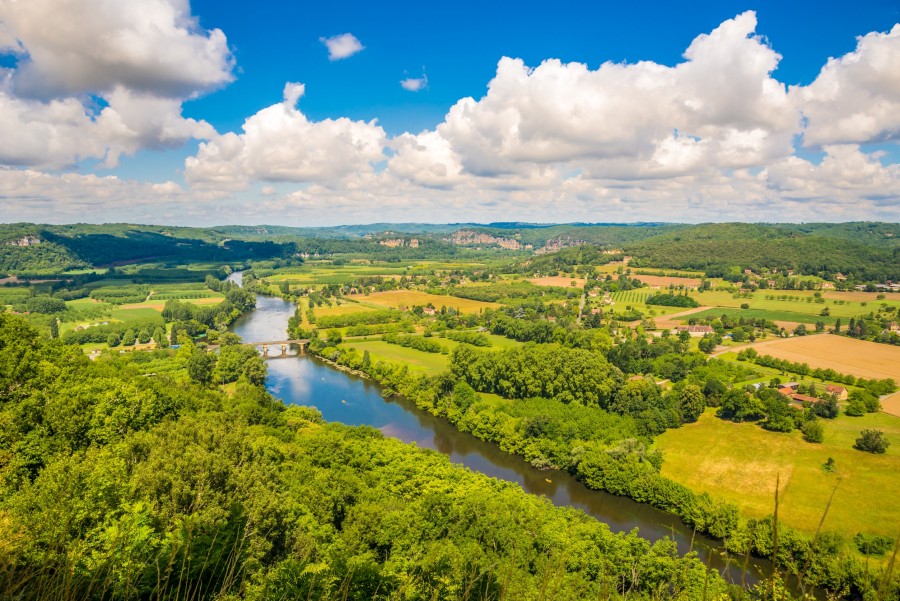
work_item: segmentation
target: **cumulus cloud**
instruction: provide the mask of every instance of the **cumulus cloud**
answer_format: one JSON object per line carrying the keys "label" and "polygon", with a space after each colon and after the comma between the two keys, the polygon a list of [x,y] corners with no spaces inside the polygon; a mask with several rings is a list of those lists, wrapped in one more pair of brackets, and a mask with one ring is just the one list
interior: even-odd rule
{"label": "cumulus cloud", "polygon": [[[531,69],[521,59],[502,58],[486,94],[482,99],[465,98],[456,103],[436,129],[469,174],[490,177],[533,171],[536,166],[558,163],[574,163],[599,175],[630,178],[684,174],[707,168],[742,168],[790,154],[792,137],[800,128],[800,116],[789,101],[785,87],[770,76],[781,57],[755,35],[756,15],[749,11],[696,38],[684,54],[686,60],[672,68],[646,61],[634,64],[605,63],[593,71],[583,64],[548,60]],[[402,149],[395,166],[404,161]]]}
{"label": "cumulus cloud", "polygon": [[187,159],[185,163],[185,176],[192,186],[220,190],[245,190],[252,180],[302,182],[335,180],[355,172],[373,170],[372,164],[383,159],[386,135],[383,129],[374,122],[353,121],[347,118],[331,119],[315,122],[310,120],[294,105],[304,92],[303,84],[288,83],[284,90],[284,102],[265,108],[246,120],[241,134],[228,133],[201,144],[197,155]]}
{"label": "cumulus cloud", "polygon": [[143,148],[166,148],[182,144],[190,138],[209,138],[216,133],[207,122],[182,118],[182,102],[232,80],[233,59],[221,30],[201,31],[191,14],[187,0],[68,0],[64,4],[50,0],[0,0],[0,52],[15,55],[15,66],[0,73],[0,164],[39,167],[61,168],[89,158],[100,158],[109,168],[116,165],[121,154],[131,154]]}
{"label": "cumulus cloud", "polygon": [[334,61],[345,59],[361,51],[366,47],[351,33],[345,33],[330,37],[320,37],[320,41],[327,47],[329,55],[329,60]]}
{"label": "cumulus cloud", "polygon": [[69,0],[61,4],[56,0],[0,0],[0,19],[27,54],[18,65],[13,75],[13,85],[17,94],[44,99],[68,95],[107,91],[121,86],[140,92],[183,98],[219,87],[232,80],[233,59],[221,30],[202,31],[191,15],[188,0]]}
{"label": "cumulus cloud", "polygon": [[831,57],[810,86],[791,88],[791,95],[809,122],[803,134],[806,145],[845,143],[860,143],[900,139],[900,23],[886,33],[870,33],[859,38],[856,50],[836,59]]}
{"label": "cumulus cloud", "polygon": [[400,81],[400,84],[403,89],[413,92],[417,92],[428,87],[428,80],[427,75],[423,73],[423,75],[419,78],[406,78]]}

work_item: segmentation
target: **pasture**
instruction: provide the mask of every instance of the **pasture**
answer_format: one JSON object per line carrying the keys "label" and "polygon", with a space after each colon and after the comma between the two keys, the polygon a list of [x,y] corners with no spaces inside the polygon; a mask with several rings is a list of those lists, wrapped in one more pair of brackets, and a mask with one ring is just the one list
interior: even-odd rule
{"label": "pasture", "polygon": [[[779,517],[789,526],[810,533],[815,531],[834,487],[838,488],[823,528],[852,536],[858,531],[895,537],[900,529],[900,514],[892,503],[884,500],[900,497],[900,418],[878,413],[856,418],[842,415],[834,420],[823,420],[826,438],[822,444],[806,443],[799,432],[773,433],[749,423],[738,424],[716,418],[713,409],[708,409],[698,422],[665,432],[656,439],[656,447],[664,453],[663,475],[689,487],[736,504],[746,516],[760,518],[772,513],[776,477],[779,473],[781,480]],[[852,446],[860,431],[867,428],[883,429],[892,443],[885,455],[875,455],[855,450]],[[836,464],[835,472],[826,472],[822,467],[830,456]]]}
{"label": "pasture", "polygon": [[[437,353],[429,353],[410,348],[388,343],[381,340],[373,340],[354,340],[342,343],[341,347],[350,348],[355,348],[361,353],[368,350],[372,362],[383,361],[396,364],[403,364],[409,366],[411,372],[435,375],[449,369],[449,355]],[[436,339],[443,345],[450,347],[451,341]]]}

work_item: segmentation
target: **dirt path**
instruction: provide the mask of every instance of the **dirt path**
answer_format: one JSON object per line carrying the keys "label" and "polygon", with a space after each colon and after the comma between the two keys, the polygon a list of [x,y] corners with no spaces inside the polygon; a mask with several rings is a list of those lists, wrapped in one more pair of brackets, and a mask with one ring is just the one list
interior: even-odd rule
{"label": "dirt path", "polygon": [[681,324],[678,318],[701,312],[715,307],[707,306],[700,306],[676,313],[655,317],[654,320],[657,326],[657,329],[671,329]]}

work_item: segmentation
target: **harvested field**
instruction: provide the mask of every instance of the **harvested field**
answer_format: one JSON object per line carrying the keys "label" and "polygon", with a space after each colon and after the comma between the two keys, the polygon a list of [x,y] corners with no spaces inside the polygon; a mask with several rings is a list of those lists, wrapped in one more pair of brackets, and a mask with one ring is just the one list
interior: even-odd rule
{"label": "harvested field", "polygon": [[572,287],[572,282],[576,282],[576,287],[583,288],[585,284],[586,280],[582,278],[573,278],[562,276],[545,276],[547,277],[531,278],[525,280],[531,283],[540,286]]}
{"label": "harvested field", "polygon": [[882,411],[888,414],[895,416],[900,417],[900,392],[897,392],[881,400]]}
{"label": "harvested field", "polygon": [[413,290],[398,290],[394,291],[379,292],[367,295],[355,295],[351,297],[355,300],[373,304],[388,308],[399,308],[403,307],[410,308],[415,305],[425,306],[430,303],[437,309],[443,306],[457,308],[463,313],[477,313],[486,308],[498,308],[500,304],[484,302],[444,295],[435,295]]}
{"label": "harvested field", "polygon": [[699,287],[702,281],[697,278],[676,277],[643,275],[633,275],[632,278],[637,279],[651,287],[667,287],[671,285],[677,286],[694,287]]}
{"label": "harvested field", "polygon": [[760,354],[767,354],[782,359],[809,364],[813,368],[830,368],[839,372],[867,378],[892,378],[900,382],[900,347],[826,334],[769,341],[754,346]]}

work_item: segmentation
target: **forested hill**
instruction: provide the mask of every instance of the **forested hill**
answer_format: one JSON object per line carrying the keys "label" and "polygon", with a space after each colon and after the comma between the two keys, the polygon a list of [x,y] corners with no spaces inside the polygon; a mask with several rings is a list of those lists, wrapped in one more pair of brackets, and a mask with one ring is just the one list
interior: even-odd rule
{"label": "forested hill", "polygon": [[767,268],[793,269],[805,274],[833,274],[839,272],[864,281],[900,280],[900,224],[863,224],[768,225],[733,223],[729,224],[705,224],[666,233],[626,245],[625,251],[633,256],[632,266],[703,270],[710,276],[726,275],[733,268],[760,270]]}
{"label": "forested hill", "polygon": [[[282,406],[261,388],[239,380],[231,394],[140,370],[139,353],[88,360],[79,348],[42,339],[19,318],[0,313],[0,599],[50,599],[524,599],[600,599],[725,599],[726,584],[716,571],[707,572],[695,555],[679,558],[672,542],[651,544],[634,534],[611,534],[607,526],[574,509],[554,508],[548,500],[525,494],[518,486],[494,480],[451,464],[444,456],[384,437],[378,430],[324,423],[315,409]],[[203,350],[155,351],[154,362],[189,361]]]}
{"label": "forested hill", "polygon": [[294,246],[268,241],[229,240],[214,232],[195,228],[180,228],[156,226],[137,226],[128,224],[47,226],[28,224],[0,225],[0,273],[56,273],[68,270],[145,262],[240,261],[288,256],[294,253]]}

